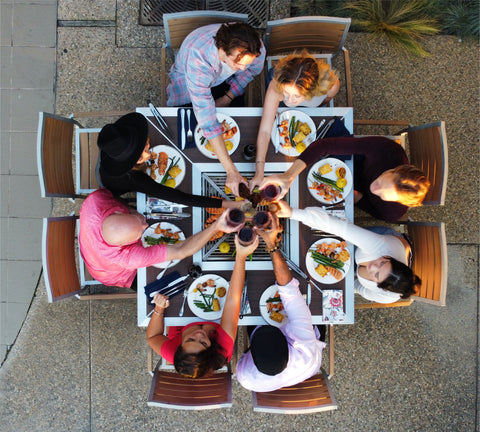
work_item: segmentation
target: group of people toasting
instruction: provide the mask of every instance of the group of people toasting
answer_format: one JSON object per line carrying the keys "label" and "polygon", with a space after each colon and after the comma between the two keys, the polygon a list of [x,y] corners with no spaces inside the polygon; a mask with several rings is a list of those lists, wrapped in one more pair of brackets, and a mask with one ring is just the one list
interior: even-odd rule
{"label": "group of people toasting", "polygon": [[[273,184],[280,188],[280,195],[275,199],[278,209],[268,230],[255,228],[258,238],[245,246],[235,234],[235,264],[220,323],[200,321],[184,327],[171,327],[165,336],[164,316],[169,304],[169,298],[159,294],[154,297],[155,307],[147,329],[147,342],[159,354],[173,363],[179,373],[195,378],[210,374],[230,360],[237,331],[241,300],[245,279],[245,260],[258,247],[265,248],[272,260],[278,290],[289,321],[279,328],[266,325],[250,330],[250,347],[237,364],[237,378],[245,388],[261,391],[269,391],[300,382],[316,373],[320,366],[324,344],[317,328],[312,325],[310,311],[278,247],[283,232],[278,218],[289,218],[340,237],[355,245],[355,291],[368,299],[387,303],[410,297],[421,282],[409,267],[410,243],[396,231],[379,233],[359,227],[330,215],[321,208],[293,209],[282,199],[299,173],[326,155],[355,155],[354,201],[356,205],[378,219],[396,221],[411,207],[420,205],[430,185],[424,174],[409,163],[403,147],[384,137],[348,137],[320,139],[310,144],[286,172],[265,177],[264,169],[271,132],[278,106],[322,106],[338,93],[339,79],[329,66],[304,51],[283,57],[267,75],[269,80],[256,145],[255,176],[247,182],[231,160],[222,137],[222,128],[216,117],[216,107],[242,106],[245,86],[264,69],[265,48],[256,31],[245,22],[203,26],[192,32],[183,42],[170,73],[171,83],[167,89],[169,106],[192,106],[199,125],[227,173],[226,185],[237,197],[242,183],[251,191],[257,187],[262,190]],[[150,156],[147,121],[141,114],[131,113],[103,127],[97,139],[100,151],[99,178],[102,187],[90,195],[81,207],[79,240],[81,253],[92,276],[106,285],[136,288],[135,276],[138,268],[168,260],[181,259],[194,254],[218,231],[232,233],[236,229],[228,224],[225,212],[209,227],[177,244],[142,247],[141,236],[147,225],[144,217],[118,199],[121,194],[132,191],[191,206],[205,207],[242,208],[247,200],[232,201],[188,194],[157,183],[141,169]]]}

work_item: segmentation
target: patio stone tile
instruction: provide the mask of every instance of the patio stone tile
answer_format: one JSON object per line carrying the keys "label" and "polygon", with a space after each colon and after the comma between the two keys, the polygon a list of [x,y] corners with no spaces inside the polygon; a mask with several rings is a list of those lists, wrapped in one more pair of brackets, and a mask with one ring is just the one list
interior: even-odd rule
{"label": "patio stone tile", "polygon": [[38,89],[42,88],[50,89],[52,86],[52,77],[55,76],[55,48],[37,47],[13,47],[13,54],[12,67],[15,72],[12,79],[12,88],[34,88]]}
{"label": "patio stone tile", "polygon": [[34,46],[55,47],[56,39],[56,4],[24,4],[20,3],[14,5],[13,12],[13,27],[12,31],[13,37],[13,46]]}
{"label": "patio stone tile", "polygon": [[0,46],[12,46],[12,26],[13,8],[11,4],[5,4],[1,3],[0,6],[0,18],[1,22],[0,37]]}
{"label": "patio stone tile", "polygon": [[[8,225],[8,231],[4,237],[3,227],[2,227],[2,259],[35,261],[36,260],[41,261],[41,249],[42,227],[43,222],[42,219],[22,218],[9,218]],[[8,252],[6,259],[3,255],[5,247]]]}
{"label": "patio stone tile", "polygon": [[11,217],[26,218],[41,218],[50,216],[51,210],[52,208],[50,200],[40,197],[40,189],[38,176],[34,175],[10,175],[10,201],[9,214]]}
{"label": "patio stone tile", "polygon": [[33,89],[26,89],[12,90],[11,95],[12,104],[11,105],[11,111],[12,125],[10,130],[15,131],[32,132],[36,132],[38,127],[38,115],[39,111],[43,111],[52,112],[54,108],[54,101],[55,101],[53,88],[51,89],[41,89],[37,90]]}
{"label": "patio stone tile", "polygon": [[11,108],[11,103],[10,105],[11,97],[11,89],[0,89],[0,128],[3,132],[7,132],[11,130],[11,114],[10,116]]}
{"label": "patio stone tile", "polygon": [[7,299],[8,303],[22,303],[26,301],[29,303],[29,299],[32,299],[42,270],[42,263],[37,260],[35,261],[21,261],[7,261],[7,279],[6,281],[8,289]]}
{"label": "patio stone tile", "polygon": [[10,161],[11,151],[10,147],[11,139],[11,132],[0,132],[0,175],[6,174],[6,175],[10,173]]}
{"label": "patio stone tile", "polygon": [[32,132],[13,132],[10,134],[11,140],[10,162],[11,168],[10,173],[13,174],[33,176],[38,176],[36,149],[37,134]]}
{"label": "patio stone tile", "polygon": [[21,328],[26,316],[30,303],[25,302],[19,303],[6,302],[1,304],[5,306],[5,316],[4,318],[8,325],[3,331],[2,337],[0,343],[10,345],[14,343],[19,331]]}
{"label": "patio stone tile", "polygon": [[12,76],[14,75],[12,68],[12,57],[13,48],[8,46],[2,46],[0,49],[0,87],[7,89],[11,87],[12,80]]}
{"label": "patio stone tile", "polygon": [[1,182],[0,187],[0,217],[4,218],[8,217],[9,213],[9,205],[10,203],[9,198],[10,176],[6,175],[0,175]]}

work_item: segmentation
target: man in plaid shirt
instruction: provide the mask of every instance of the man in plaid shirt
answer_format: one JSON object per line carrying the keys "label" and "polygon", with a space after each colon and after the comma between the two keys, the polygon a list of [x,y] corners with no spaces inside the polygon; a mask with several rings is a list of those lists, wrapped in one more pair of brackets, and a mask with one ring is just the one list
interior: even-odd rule
{"label": "man in plaid shirt", "polygon": [[199,125],[203,134],[210,142],[215,153],[227,172],[226,186],[230,188],[234,194],[238,196],[239,183],[247,184],[231,160],[222,137],[222,127],[216,118],[216,107],[241,106],[244,90],[249,82],[262,71],[265,58],[265,49],[256,31],[246,23],[232,23],[228,24],[214,24],[198,28],[186,37],[180,49],[170,72],[171,83],[167,89],[168,98],[167,106],[177,106],[192,105]]}

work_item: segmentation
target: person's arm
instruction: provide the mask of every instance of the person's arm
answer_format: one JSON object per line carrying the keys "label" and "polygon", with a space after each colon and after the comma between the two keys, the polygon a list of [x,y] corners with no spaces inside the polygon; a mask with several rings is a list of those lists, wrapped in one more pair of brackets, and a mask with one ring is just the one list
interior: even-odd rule
{"label": "person's arm", "polygon": [[269,253],[272,261],[276,280],[279,285],[286,285],[291,281],[292,277],[291,272],[282,255],[278,246],[279,246],[281,233],[283,229],[279,222],[277,215],[273,214],[272,217],[272,225],[270,230],[266,231],[256,229],[256,231],[263,239],[266,245],[266,249]]}
{"label": "person's arm", "polygon": [[161,347],[164,342],[169,339],[164,334],[164,317],[165,309],[170,305],[168,297],[161,294],[156,294],[154,297],[155,308],[150,319],[146,332],[147,341],[149,345],[157,354],[161,355]]}
{"label": "person's arm", "polygon": [[267,153],[275,117],[278,109],[279,103],[282,99],[282,95],[277,93],[275,89],[275,83],[273,79],[270,83],[266,93],[262,116],[257,136],[256,149],[256,170],[255,175],[250,182],[250,190],[253,190],[257,186],[261,186],[264,176],[264,171]]}
{"label": "person's arm", "polygon": [[338,78],[334,84],[327,93],[325,98],[321,106],[327,105],[330,101],[338,92],[340,88],[340,82]]}
{"label": "person's arm", "polygon": [[241,303],[241,299],[245,280],[245,264],[247,257],[258,247],[258,237],[253,244],[246,247],[242,246],[238,241],[238,235],[235,236],[236,256],[234,269],[232,274],[229,288],[227,292],[227,296],[223,310],[220,324],[223,329],[234,341],[236,337]]}
{"label": "person's arm", "polygon": [[194,235],[189,237],[185,240],[172,245],[166,245],[167,251],[167,260],[183,259],[184,258],[192,255],[199,250],[219,231],[229,233],[234,231],[236,227],[230,227],[226,221],[226,212],[224,212],[215,222],[205,229]]}
{"label": "person's arm", "polygon": [[380,288],[373,283],[372,287],[367,287],[362,284],[357,278],[355,278],[354,287],[356,293],[357,293],[367,300],[385,304],[392,303],[401,299],[400,294],[389,291],[384,290]]}
{"label": "person's arm", "polygon": [[248,184],[236,167],[230,157],[226,148],[224,140],[221,134],[214,137],[209,140],[214,152],[225,169],[227,174],[225,185],[232,190],[232,192],[235,196],[239,196],[239,184],[242,183],[246,184],[248,187]]}
{"label": "person's arm", "polygon": [[289,168],[284,173],[280,174],[274,174],[263,179],[259,189],[262,190],[270,184],[274,184],[280,186],[281,190],[278,200],[279,199],[283,198],[287,193],[292,183],[299,174],[306,168],[306,164],[301,160],[297,158]]}

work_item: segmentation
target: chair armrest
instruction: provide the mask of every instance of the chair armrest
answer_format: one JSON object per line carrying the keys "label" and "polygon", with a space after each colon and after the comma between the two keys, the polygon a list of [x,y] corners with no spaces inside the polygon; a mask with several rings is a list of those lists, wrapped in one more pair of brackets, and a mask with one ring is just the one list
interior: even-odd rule
{"label": "chair armrest", "polygon": [[344,59],[346,87],[346,94],[347,106],[349,107],[353,107],[353,93],[351,76],[350,65],[350,60],[349,51],[345,48],[343,48]]}

